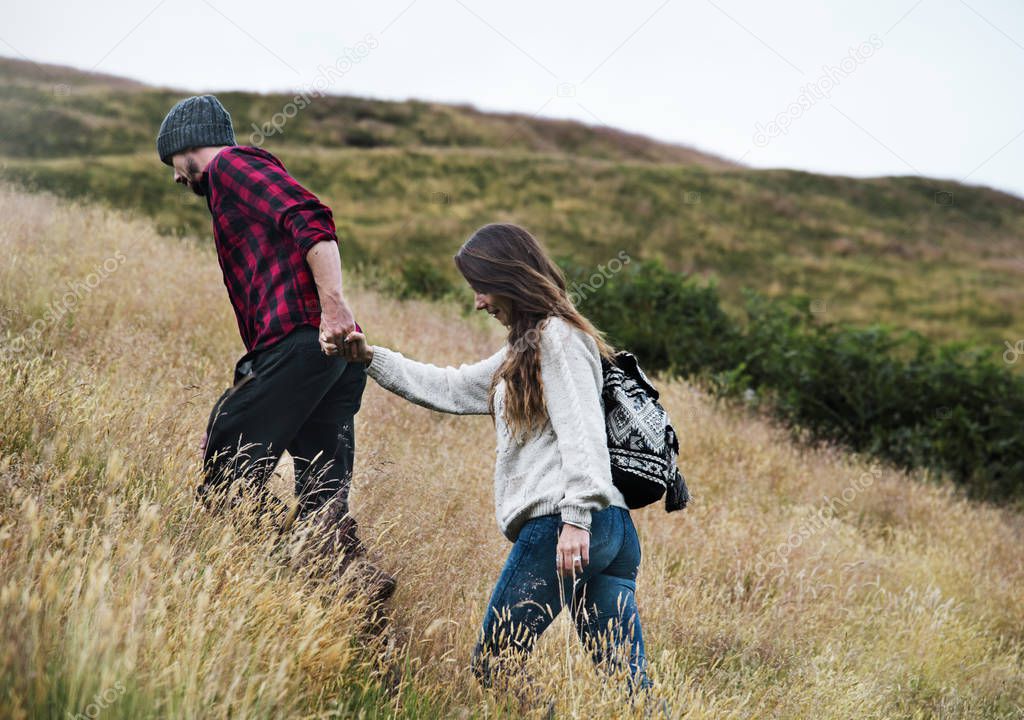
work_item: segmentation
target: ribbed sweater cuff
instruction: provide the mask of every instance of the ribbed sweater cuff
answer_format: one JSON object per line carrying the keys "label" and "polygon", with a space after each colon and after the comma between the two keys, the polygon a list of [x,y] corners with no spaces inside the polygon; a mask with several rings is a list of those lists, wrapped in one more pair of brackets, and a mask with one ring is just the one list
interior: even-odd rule
{"label": "ribbed sweater cuff", "polygon": [[376,345],[372,346],[373,352],[373,358],[366,368],[367,373],[375,380],[379,382],[386,376],[386,355],[391,351],[385,348]]}
{"label": "ribbed sweater cuff", "polygon": [[584,508],[576,506],[563,506],[560,511],[562,521],[582,528],[589,531],[591,526],[591,512]]}

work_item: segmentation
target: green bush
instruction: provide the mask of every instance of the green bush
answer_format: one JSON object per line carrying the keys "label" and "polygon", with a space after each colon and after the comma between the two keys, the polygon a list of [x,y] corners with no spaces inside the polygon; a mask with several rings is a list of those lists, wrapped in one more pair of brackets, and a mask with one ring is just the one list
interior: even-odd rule
{"label": "green bush", "polygon": [[699,373],[702,369],[722,367],[731,361],[737,330],[732,321],[721,308],[716,288],[712,285],[703,286],[697,280],[669,271],[655,261],[632,262],[622,265],[618,272],[612,272],[613,264],[603,272],[564,261],[560,263],[566,274],[568,288],[581,311],[609,336],[613,343],[629,350],[643,360],[644,367],[652,371],[664,371],[685,376]]}
{"label": "green bush", "polygon": [[981,353],[956,344],[938,346],[913,331],[896,334],[884,327],[859,328],[813,321],[811,314],[748,293],[748,326],[740,345],[745,351],[739,359],[751,387],[769,394],[774,413],[794,427],[806,428],[814,438],[839,442],[855,450],[871,453],[906,468],[927,467],[948,472],[977,497],[1004,498],[1024,496],[1024,435],[1020,431],[1024,410],[1024,382]]}
{"label": "green bush", "polygon": [[421,298],[436,300],[449,296],[455,292],[455,287],[449,278],[433,264],[421,258],[414,256],[405,261],[399,271],[399,279],[395,284],[393,290],[400,299]]}

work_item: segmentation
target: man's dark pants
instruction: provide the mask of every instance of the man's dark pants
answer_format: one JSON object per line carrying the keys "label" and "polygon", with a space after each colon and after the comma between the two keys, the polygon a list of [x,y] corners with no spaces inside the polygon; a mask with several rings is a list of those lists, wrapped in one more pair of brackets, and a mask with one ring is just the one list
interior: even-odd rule
{"label": "man's dark pants", "polygon": [[270,495],[265,486],[284,449],[293,456],[295,465],[295,492],[299,499],[299,517],[312,513],[335,495],[346,513],[354,459],[354,421],[366,383],[365,365],[322,354],[318,339],[319,329],[304,324],[270,347],[245,354],[235,366],[234,385],[221,395],[210,414],[207,430],[207,444],[204,456],[204,483],[199,492],[205,496],[226,488],[235,478],[246,477],[245,492],[265,501]]}

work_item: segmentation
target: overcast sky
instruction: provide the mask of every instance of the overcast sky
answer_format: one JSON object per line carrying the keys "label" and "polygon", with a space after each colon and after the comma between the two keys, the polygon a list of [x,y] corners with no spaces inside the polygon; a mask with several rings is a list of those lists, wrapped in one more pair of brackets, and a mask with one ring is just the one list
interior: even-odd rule
{"label": "overcast sky", "polygon": [[329,76],[328,91],[389,99],[415,98],[470,103],[482,109],[513,111],[618,127],[685,144],[757,167],[787,167],[858,176],[919,174],[992,186],[1024,196],[1024,3],[1020,0],[830,0],[823,2],[769,2],[750,0],[535,1],[419,0],[247,2],[240,0],[99,0],[90,3],[8,2],[0,30],[0,54],[91,69],[193,91],[309,89],[330,65],[345,70]]}

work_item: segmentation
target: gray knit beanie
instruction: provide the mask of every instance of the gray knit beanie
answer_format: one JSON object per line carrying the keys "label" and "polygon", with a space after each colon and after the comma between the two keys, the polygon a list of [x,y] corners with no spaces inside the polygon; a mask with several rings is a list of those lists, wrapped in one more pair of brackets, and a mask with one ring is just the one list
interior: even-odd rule
{"label": "gray knit beanie", "polygon": [[157,140],[157,148],[161,161],[171,166],[171,158],[175,154],[194,147],[204,147],[236,144],[230,115],[217,98],[213,95],[192,96],[179,102],[168,112],[161,125]]}

